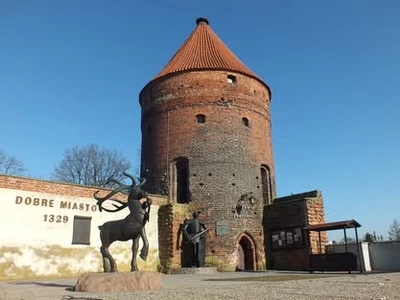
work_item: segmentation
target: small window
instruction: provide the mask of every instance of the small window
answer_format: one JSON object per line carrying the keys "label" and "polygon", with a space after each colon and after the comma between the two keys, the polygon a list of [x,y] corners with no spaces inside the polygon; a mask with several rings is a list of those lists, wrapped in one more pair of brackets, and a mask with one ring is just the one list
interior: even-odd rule
{"label": "small window", "polygon": [[197,122],[200,123],[205,123],[205,119],[206,119],[205,115],[201,114],[197,114],[199,115],[196,115]]}
{"label": "small window", "polygon": [[235,84],[237,80],[236,77],[237,76],[232,75],[228,75],[227,78],[227,82],[231,84]]}
{"label": "small window", "polygon": [[91,217],[83,216],[74,216],[73,231],[72,244],[77,244],[90,245],[90,239]]}
{"label": "small window", "polygon": [[245,117],[243,117],[242,120],[243,125],[247,127],[249,126],[249,120]]}

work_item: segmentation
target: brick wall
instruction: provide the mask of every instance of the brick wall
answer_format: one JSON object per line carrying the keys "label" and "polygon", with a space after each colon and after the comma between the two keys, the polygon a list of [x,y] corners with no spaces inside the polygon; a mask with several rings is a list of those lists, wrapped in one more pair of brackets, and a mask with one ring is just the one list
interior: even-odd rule
{"label": "brick wall", "polygon": [[[248,221],[244,218],[237,218],[241,220],[230,220],[231,234],[224,236],[216,236],[215,222],[210,222],[209,218],[205,217],[201,213],[200,218],[210,230],[206,233],[206,257],[207,265],[217,266],[222,270],[235,270],[236,266],[236,262],[232,258],[235,254],[235,250],[239,241],[238,237],[245,235],[251,238],[255,245],[254,258],[254,269],[265,269],[265,253],[263,245],[263,233],[262,228],[257,225],[261,223],[261,219],[258,219],[256,224]],[[182,253],[181,245],[183,237],[181,231],[181,227],[185,219],[191,219],[192,212],[196,206],[192,203],[188,205],[182,204],[171,203],[160,207],[158,212],[159,232],[159,244],[160,262],[163,267],[163,271],[168,271],[181,266],[181,257]]]}
{"label": "brick wall", "polygon": [[187,209],[186,205],[178,204],[168,204],[161,207],[158,213],[159,227],[159,244],[160,262],[163,268],[162,270],[167,272],[174,268],[180,267],[181,263],[181,250],[180,243],[182,240],[182,235],[180,231],[181,225],[187,216]]}
{"label": "brick wall", "polygon": [[[21,190],[45,193],[49,193],[72,196],[78,197],[93,198],[93,193],[99,190],[103,193],[106,194],[112,190],[99,187],[84,186],[82,185],[58,182],[33,178],[19,176],[7,175],[0,175],[0,187],[3,188]],[[164,196],[152,194],[148,196],[153,200],[154,205],[161,205],[167,203],[167,198]],[[126,196],[119,194],[114,197],[115,199],[126,200]],[[95,200],[93,199],[93,200],[95,204]]]}
{"label": "brick wall", "polygon": [[[313,198],[308,199],[307,204],[307,210],[308,214],[307,215],[308,225],[311,225],[325,223],[324,210],[323,203],[321,194],[319,197]],[[319,247],[319,232],[311,231],[310,230],[309,235],[310,245],[312,253],[319,253],[320,249],[321,253],[325,253],[325,246],[328,241],[328,235],[326,231],[320,232],[321,238],[321,249]]]}
{"label": "brick wall", "polygon": [[[226,185],[246,181],[245,186],[255,189],[260,182],[259,173],[260,164],[268,165],[271,170],[272,179],[274,183],[274,170],[272,148],[269,93],[266,87],[254,79],[237,74],[237,84],[228,84],[225,79],[229,73],[220,71],[199,71],[182,73],[171,77],[164,77],[150,84],[141,92],[140,99],[142,107],[142,172],[148,181],[149,191],[156,193],[161,193],[161,182],[168,173],[170,164],[178,157],[183,156],[189,159],[191,176],[190,181],[191,186],[214,181],[216,176],[225,178],[222,190],[227,190]],[[196,118],[197,114],[204,114],[206,118],[205,123],[199,125]],[[254,174],[240,178],[232,178],[234,173],[236,177],[243,173],[248,174],[249,170],[253,170]],[[242,118],[246,118],[250,121],[247,128],[243,123]],[[216,170],[222,170],[221,174],[215,174]],[[243,167],[248,169],[242,172]],[[209,173],[214,174],[208,178]]]}
{"label": "brick wall", "polygon": [[[264,216],[265,246],[267,250],[268,268],[280,270],[305,270],[309,268],[309,261],[308,257],[310,246],[312,253],[317,253],[319,245],[318,241],[319,237],[317,232],[309,232],[302,229],[308,225],[319,224],[325,222],[322,194],[318,191],[308,192],[275,199],[273,204],[266,206],[264,212]],[[294,232],[297,230],[301,231],[301,242],[289,244],[285,247],[285,240],[282,246],[274,244],[273,237],[274,233],[287,232]],[[321,232],[321,240],[323,246],[327,241],[327,236],[326,232]]]}
{"label": "brick wall", "polygon": [[[142,108],[142,176],[147,178],[146,188],[153,193],[169,193],[171,202],[175,204],[173,170],[174,159],[185,156],[189,162],[189,192],[193,210],[202,210],[201,218],[213,229],[216,221],[230,221],[232,233],[228,236],[216,236],[210,231],[206,245],[206,255],[215,257],[219,260],[228,261],[231,254],[235,250],[238,236],[246,231],[255,243],[258,258],[264,260],[262,221],[263,204],[260,166],[265,164],[270,169],[271,195],[275,195],[275,182],[271,132],[270,107],[270,96],[268,88],[260,82],[244,75],[234,73],[237,80],[235,84],[227,83],[227,75],[232,74],[224,71],[190,71],[163,77],[147,85],[140,94],[140,101]],[[238,218],[233,211],[241,195],[252,191],[257,202]],[[205,115],[205,123],[198,123],[196,117],[199,113]],[[247,127],[243,118],[249,121]]]}

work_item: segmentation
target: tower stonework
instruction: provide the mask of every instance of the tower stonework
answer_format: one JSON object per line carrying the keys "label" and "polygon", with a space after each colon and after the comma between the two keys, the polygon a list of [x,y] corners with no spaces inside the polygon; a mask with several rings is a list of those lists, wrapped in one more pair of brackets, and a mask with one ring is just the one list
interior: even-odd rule
{"label": "tower stonework", "polygon": [[240,61],[212,30],[206,18],[199,18],[192,33],[167,64],[143,89],[140,94],[142,113],[141,129],[142,133],[141,176],[147,178],[146,189],[151,193],[169,195],[169,206],[159,211],[160,241],[160,264],[180,266],[180,240],[179,225],[195,211],[201,211],[200,217],[210,230],[206,236],[206,262],[220,266],[226,269],[253,269],[262,268],[265,262],[263,227],[263,207],[271,203],[275,195],[275,183],[270,114],[271,91],[267,84]]}

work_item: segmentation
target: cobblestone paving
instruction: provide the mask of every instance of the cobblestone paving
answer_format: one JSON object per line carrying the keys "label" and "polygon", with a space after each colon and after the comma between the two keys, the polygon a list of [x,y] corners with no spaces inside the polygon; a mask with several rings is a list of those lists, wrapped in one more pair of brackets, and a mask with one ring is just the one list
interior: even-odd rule
{"label": "cobblestone paving", "polygon": [[[77,278],[63,279],[18,280],[0,281],[0,300],[124,300],[133,299],[150,300],[154,299],[161,300],[172,300],[239,299],[243,300],[262,299],[308,300],[321,299],[346,299],[385,300],[400,299],[400,273],[360,274],[327,274],[319,278],[312,277],[308,279],[281,281],[255,281],[261,276],[279,276],[283,274],[296,276],[296,273],[289,273],[267,271],[267,272],[220,273],[209,275],[163,275],[161,290],[129,292],[95,293],[83,293],[73,292],[72,288],[76,282]],[[207,281],[207,279],[223,279],[223,281]],[[247,277],[244,282],[237,279]],[[248,277],[254,277],[254,281],[248,280]],[[235,281],[230,281],[229,278],[235,278]]]}

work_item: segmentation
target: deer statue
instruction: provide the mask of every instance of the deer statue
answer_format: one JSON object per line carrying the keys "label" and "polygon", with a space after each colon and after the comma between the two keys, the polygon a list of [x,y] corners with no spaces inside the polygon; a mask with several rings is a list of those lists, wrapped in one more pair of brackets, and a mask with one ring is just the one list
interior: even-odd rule
{"label": "deer statue", "polygon": [[[116,241],[125,241],[132,240],[132,250],[131,271],[138,271],[136,258],[139,246],[139,238],[142,238],[143,244],[139,257],[146,262],[149,249],[149,245],[145,230],[145,224],[149,221],[150,207],[152,200],[148,197],[148,193],[141,189],[146,180],[141,178],[138,185],[133,176],[124,172],[122,173],[133,181],[131,185],[126,185],[119,181],[113,178],[109,179],[106,184],[114,183],[120,186],[103,197],[96,196],[99,191],[96,191],[93,196],[96,200],[100,211],[104,210],[108,212],[116,212],[128,207],[131,213],[125,219],[120,220],[109,221],[100,226],[100,236],[102,245],[100,251],[103,258],[103,264],[104,272],[117,272],[117,266],[115,261],[108,249],[111,244]],[[109,198],[120,192],[129,196],[126,202]],[[115,209],[111,209],[103,207],[103,201],[110,200],[119,204],[112,203]]]}

